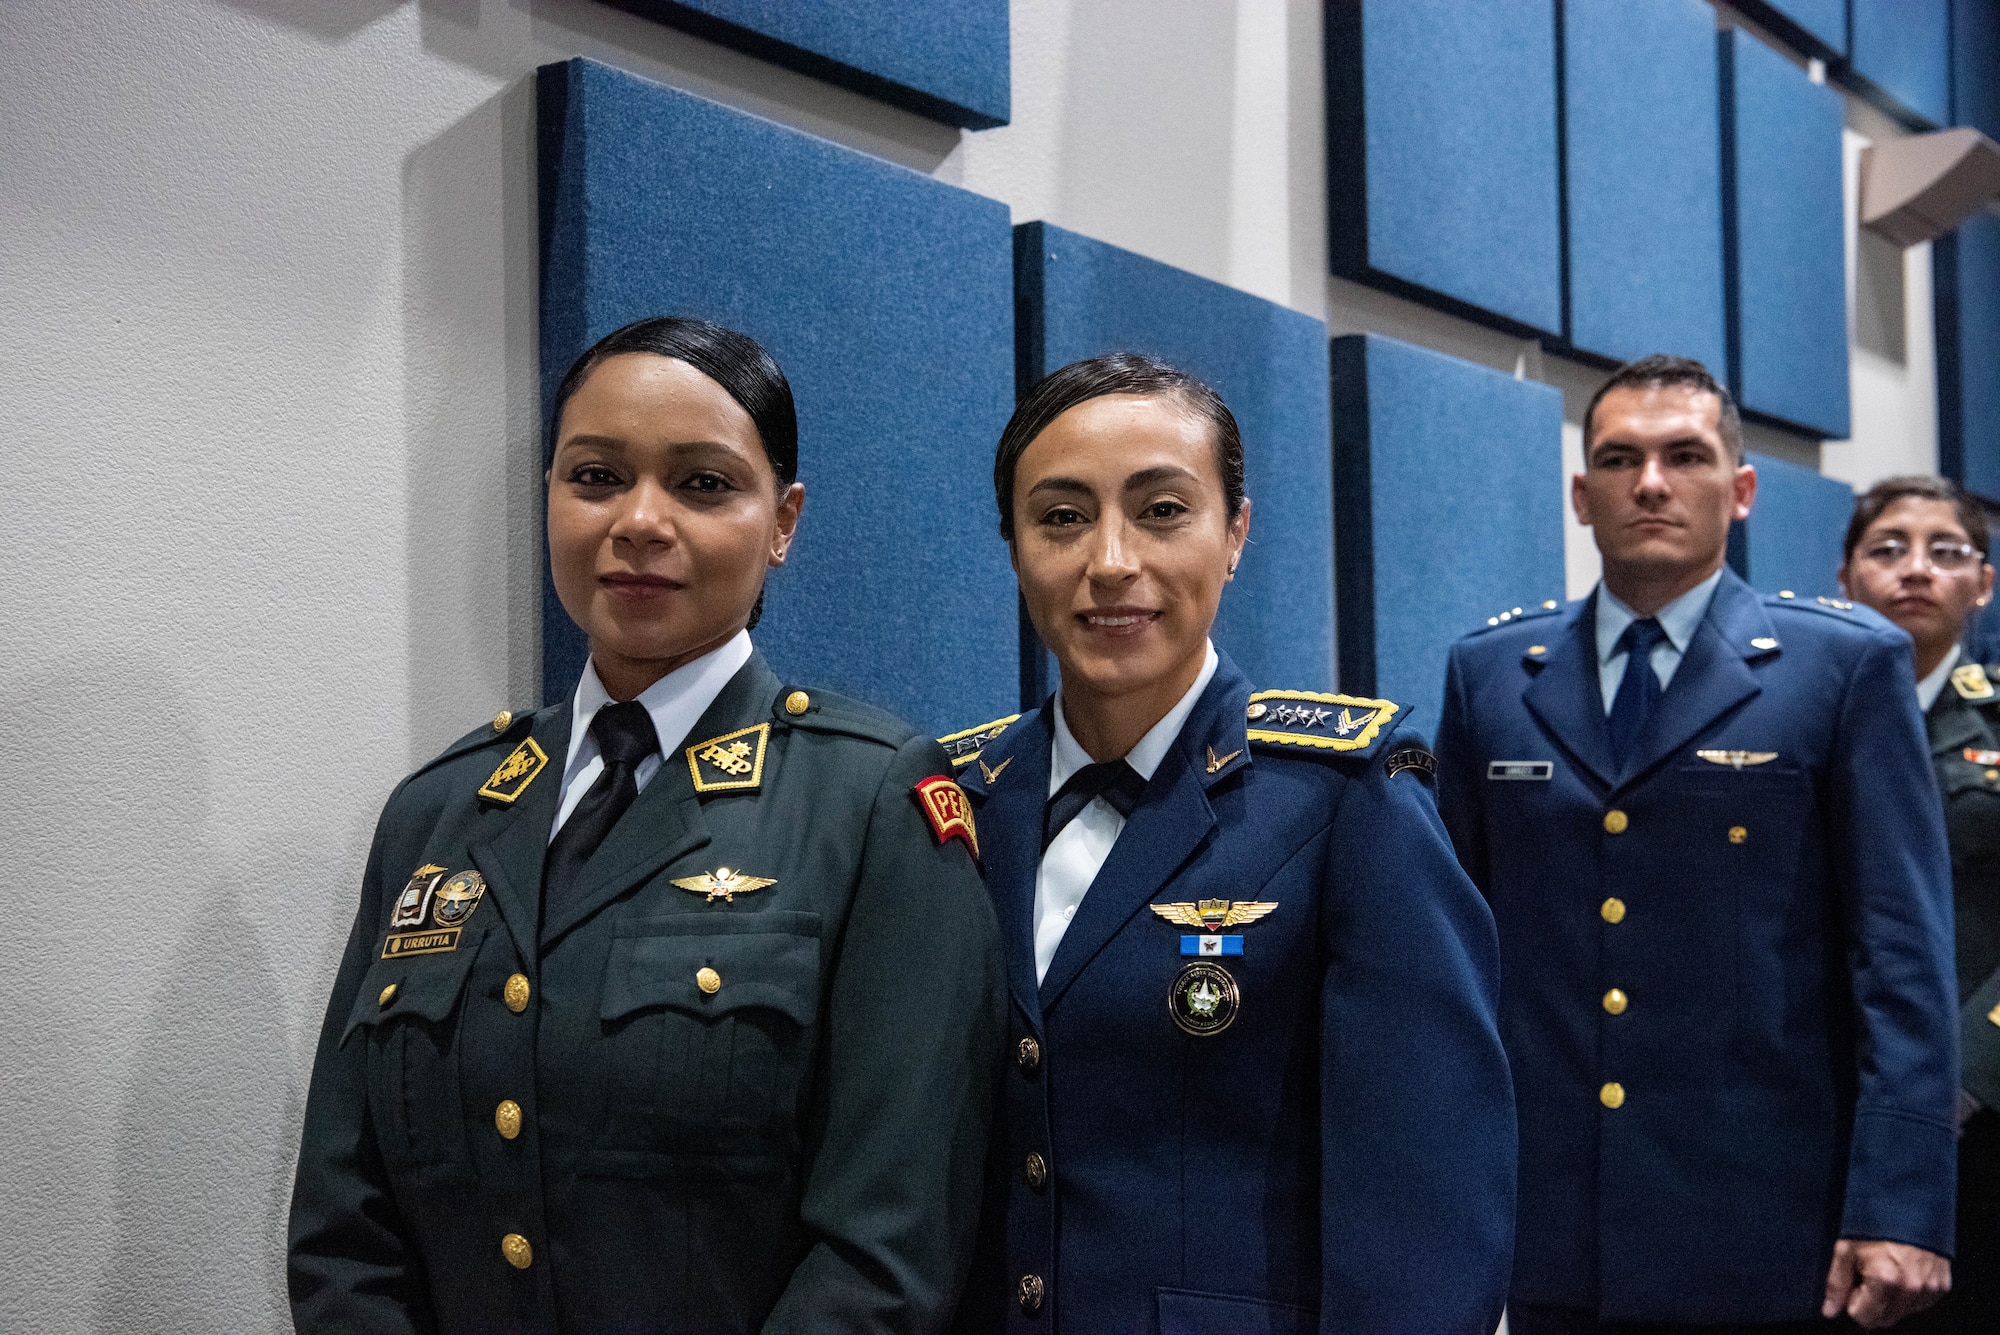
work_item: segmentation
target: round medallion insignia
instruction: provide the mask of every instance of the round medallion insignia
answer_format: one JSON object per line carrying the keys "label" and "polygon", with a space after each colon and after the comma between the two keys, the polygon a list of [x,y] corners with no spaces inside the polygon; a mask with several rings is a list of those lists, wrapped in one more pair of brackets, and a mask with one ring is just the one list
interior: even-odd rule
{"label": "round medallion insignia", "polygon": [[1233,976],[1221,966],[1204,960],[1191,963],[1182,970],[1171,986],[1168,999],[1170,1012],[1176,1024],[1185,1032],[1198,1037],[1214,1035],[1227,1028],[1236,1016],[1240,1003],[1239,989]]}
{"label": "round medallion insignia", "polygon": [[470,870],[455,874],[437,889],[433,897],[432,917],[439,927],[451,927],[459,925],[473,912],[487,885],[479,872]]}

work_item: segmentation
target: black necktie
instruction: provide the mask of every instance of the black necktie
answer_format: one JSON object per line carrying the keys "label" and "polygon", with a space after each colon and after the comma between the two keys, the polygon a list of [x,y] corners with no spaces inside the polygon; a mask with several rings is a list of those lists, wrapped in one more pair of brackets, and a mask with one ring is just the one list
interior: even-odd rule
{"label": "black necktie", "polygon": [[1652,651],[1667,638],[1656,619],[1647,618],[1630,623],[1617,643],[1628,655],[1626,666],[1609,715],[1609,725],[1614,756],[1622,766],[1661,697],[1661,687],[1651,662]]}
{"label": "black necktie", "polygon": [[643,759],[659,751],[658,735],[646,708],[635,700],[601,707],[588,727],[600,750],[605,767],[569,815],[548,848],[543,881],[544,920],[549,906],[561,903],[564,896],[572,891],[585,864],[638,794],[636,771]]}
{"label": "black necktie", "polygon": [[1042,845],[1044,853],[1058,833],[1094,799],[1101,796],[1123,816],[1128,817],[1136,805],[1147,781],[1124,760],[1087,765],[1075,772],[1047,802]]}

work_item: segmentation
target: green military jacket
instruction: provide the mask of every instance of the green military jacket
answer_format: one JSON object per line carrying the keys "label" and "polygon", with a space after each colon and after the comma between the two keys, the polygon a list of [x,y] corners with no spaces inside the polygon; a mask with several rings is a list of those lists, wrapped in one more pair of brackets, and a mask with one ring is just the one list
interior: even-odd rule
{"label": "green military jacket", "polygon": [[2000,669],[1971,664],[1957,668],[1926,714],[1927,729],[1944,804],[1951,855],[1955,907],[1956,961],[1960,1000],[1962,1087],[1985,1108],[2000,1110],[2000,685]]}
{"label": "green military jacket", "polygon": [[401,784],[384,808],[318,1047],[292,1204],[289,1274],[296,1328],[303,1332],[554,1332],[923,1331],[948,1320],[970,1253],[1003,1023],[1004,971],[962,801],[940,747],[880,711],[827,694],[789,689],[753,655],[619,820],[563,901],[540,906],[544,854],[559,801],[572,712],[569,701],[471,734]]}

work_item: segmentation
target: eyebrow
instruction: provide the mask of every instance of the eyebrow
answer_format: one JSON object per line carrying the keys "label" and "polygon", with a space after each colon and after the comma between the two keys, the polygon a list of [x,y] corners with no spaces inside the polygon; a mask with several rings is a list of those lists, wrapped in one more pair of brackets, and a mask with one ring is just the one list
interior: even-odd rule
{"label": "eyebrow", "polygon": [[[1716,446],[1699,435],[1677,438],[1663,443],[1659,448],[1670,449],[1688,446],[1696,446],[1713,450]],[[1614,438],[1615,439],[1601,439],[1594,443],[1591,450],[1593,456],[1601,450],[1609,448],[1621,448],[1643,453],[1645,448],[1633,442]]]}
{"label": "eyebrow", "polygon": [[[632,448],[632,442],[626,438],[608,435],[580,433],[560,440],[556,447],[558,451],[565,447],[576,446],[623,451]],[[742,453],[741,447],[726,442],[698,439],[694,440],[668,442],[667,449],[677,451],[700,450],[719,451],[737,456]]]}
{"label": "eyebrow", "polygon": [[1129,476],[1124,485],[1125,490],[1130,491],[1156,485],[1163,482],[1189,480],[1196,476],[1193,472],[1185,468],[1177,466],[1160,466],[1140,471]]}

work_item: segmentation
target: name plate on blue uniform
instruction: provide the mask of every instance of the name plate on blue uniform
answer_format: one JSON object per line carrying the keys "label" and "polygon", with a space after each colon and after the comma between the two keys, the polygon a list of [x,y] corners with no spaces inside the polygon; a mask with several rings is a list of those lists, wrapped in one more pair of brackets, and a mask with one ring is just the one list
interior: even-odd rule
{"label": "name plate on blue uniform", "polygon": [[1180,939],[1180,953],[1184,956],[1214,957],[1219,956],[1241,956],[1243,952],[1243,936],[1239,935],[1182,935]]}
{"label": "name plate on blue uniform", "polygon": [[1496,760],[1489,763],[1487,779],[1495,781],[1548,781],[1552,779],[1553,762],[1546,760]]}

